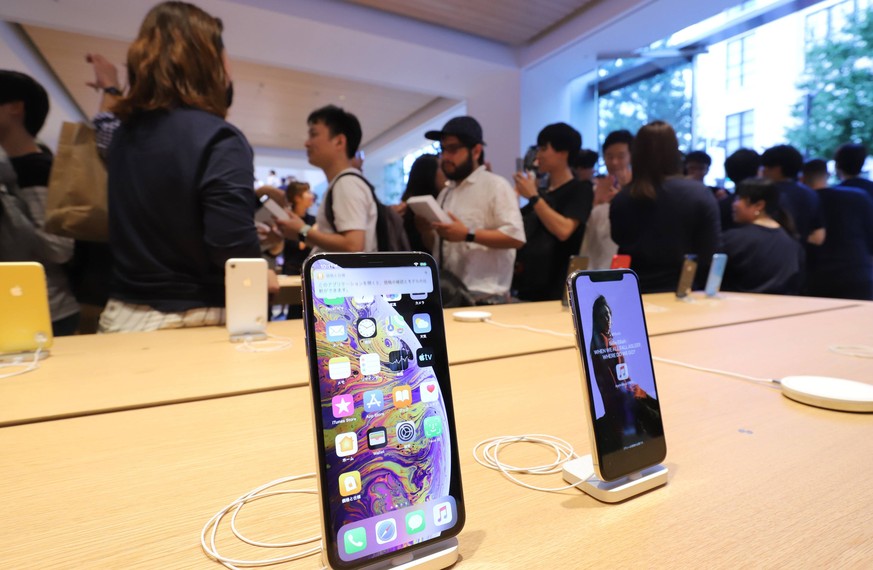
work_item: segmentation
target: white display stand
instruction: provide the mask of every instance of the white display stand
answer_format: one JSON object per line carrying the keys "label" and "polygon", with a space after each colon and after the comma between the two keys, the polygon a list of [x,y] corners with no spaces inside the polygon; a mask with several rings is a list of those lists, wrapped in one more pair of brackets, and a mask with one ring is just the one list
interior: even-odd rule
{"label": "white display stand", "polygon": [[566,462],[563,466],[563,477],[565,481],[576,486],[585,493],[602,502],[609,503],[615,503],[623,501],[666,484],[668,479],[668,470],[663,464],[656,465],[611,482],[602,481],[595,473],[591,454],[580,458]]}
{"label": "white display stand", "polygon": [[[457,538],[453,537],[407,554],[402,554],[388,560],[361,567],[361,570],[440,570],[452,566],[459,558]],[[326,568],[328,562],[324,561]]]}

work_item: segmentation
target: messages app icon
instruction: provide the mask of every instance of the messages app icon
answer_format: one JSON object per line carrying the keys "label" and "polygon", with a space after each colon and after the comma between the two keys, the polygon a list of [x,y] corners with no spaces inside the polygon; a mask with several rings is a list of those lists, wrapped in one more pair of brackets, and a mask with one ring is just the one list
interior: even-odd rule
{"label": "messages app icon", "polygon": [[415,534],[424,530],[426,523],[423,510],[416,510],[407,514],[405,519],[407,532],[409,534]]}

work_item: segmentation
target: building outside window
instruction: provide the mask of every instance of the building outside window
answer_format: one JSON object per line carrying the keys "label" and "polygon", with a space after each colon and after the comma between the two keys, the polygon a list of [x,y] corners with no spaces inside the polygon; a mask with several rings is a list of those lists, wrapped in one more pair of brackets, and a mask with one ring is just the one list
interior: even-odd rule
{"label": "building outside window", "polygon": [[754,141],[754,110],[750,110],[730,115],[726,117],[726,121],[725,153],[728,156],[740,148],[752,148]]}
{"label": "building outside window", "polygon": [[726,89],[731,90],[741,88],[747,86],[748,80],[749,72],[753,55],[752,39],[753,35],[749,34],[736,39],[731,40],[727,43],[726,82]]}

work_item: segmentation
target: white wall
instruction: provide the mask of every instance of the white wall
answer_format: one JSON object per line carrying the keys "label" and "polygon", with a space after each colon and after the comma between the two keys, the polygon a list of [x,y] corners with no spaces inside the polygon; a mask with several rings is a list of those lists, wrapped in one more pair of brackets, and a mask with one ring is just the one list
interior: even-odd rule
{"label": "white wall", "polygon": [[77,121],[85,119],[78,108],[67,95],[66,91],[61,89],[51,73],[43,64],[41,60],[32,53],[29,45],[22,40],[14,26],[6,22],[0,21],[0,69],[12,70],[24,73],[31,76],[47,90],[50,101],[50,111],[45,123],[37,138],[55,152],[62,123],[66,121]]}

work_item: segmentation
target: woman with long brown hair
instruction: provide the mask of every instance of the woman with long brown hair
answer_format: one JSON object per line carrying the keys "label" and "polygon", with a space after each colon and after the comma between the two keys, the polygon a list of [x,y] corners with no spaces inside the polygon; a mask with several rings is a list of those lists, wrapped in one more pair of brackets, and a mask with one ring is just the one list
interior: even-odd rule
{"label": "woman with long brown hair", "polygon": [[619,253],[631,255],[631,267],[638,274],[643,292],[675,291],[685,254],[696,254],[699,261],[698,282],[706,277],[711,257],[717,250],[720,234],[720,223],[717,203],[711,192],[702,183],[682,177],[681,157],[674,129],[667,122],[655,121],[642,127],[636,135],[632,160],[633,180],[613,198],[610,209],[610,217],[612,238],[619,246]]}
{"label": "woman with long brown hair", "polygon": [[258,238],[253,221],[256,200],[252,185],[254,179],[252,150],[241,132],[224,120],[231,101],[232,85],[222,38],[222,22],[193,5],[182,2],[162,2],[147,14],[127,57],[129,91],[111,109],[121,121],[110,146],[107,161],[109,201],[110,242],[114,263],[110,300],[100,319],[100,332],[143,330],[220,324],[224,317],[224,263],[231,257],[260,257]]}

